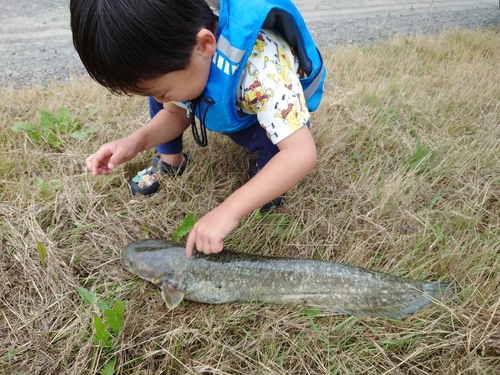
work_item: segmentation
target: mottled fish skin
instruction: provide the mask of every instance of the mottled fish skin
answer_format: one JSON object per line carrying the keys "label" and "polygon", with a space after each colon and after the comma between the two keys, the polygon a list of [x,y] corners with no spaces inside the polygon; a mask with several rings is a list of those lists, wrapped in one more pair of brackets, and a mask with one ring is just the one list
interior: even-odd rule
{"label": "mottled fish skin", "polygon": [[124,266],[136,275],[157,285],[162,289],[162,296],[169,308],[175,308],[183,299],[205,303],[223,303],[257,301],[278,304],[302,304],[327,309],[346,314],[383,316],[396,318],[415,313],[429,304],[434,299],[455,294],[455,284],[441,281],[427,282],[413,280],[339,263],[305,259],[270,257],[234,252],[225,250],[219,254],[207,255],[197,252],[190,258],[186,258],[184,246],[171,241],[150,239],[133,242],[124,249],[122,260]]}

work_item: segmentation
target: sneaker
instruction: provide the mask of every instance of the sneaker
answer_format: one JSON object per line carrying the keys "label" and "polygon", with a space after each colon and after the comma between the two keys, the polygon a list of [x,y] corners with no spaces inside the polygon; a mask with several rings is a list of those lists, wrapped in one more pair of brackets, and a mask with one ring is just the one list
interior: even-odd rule
{"label": "sneaker", "polygon": [[[276,198],[265,204],[260,208],[260,212],[267,212],[273,207],[278,207],[282,205],[283,201],[283,196],[280,196]],[[250,167],[250,173],[249,171],[250,179],[254,177],[260,170],[259,166],[254,165]]]}
{"label": "sneaker", "polygon": [[176,176],[180,175],[184,172],[186,165],[192,161],[190,155],[186,153],[183,153],[184,159],[180,167],[175,167],[162,161],[161,160],[159,155],[155,156],[150,167],[143,170],[139,171],[135,177],[127,181],[129,185],[132,195],[138,194],[147,196],[155,193],[159,190],[160,186],[159,180],[165,175]]}

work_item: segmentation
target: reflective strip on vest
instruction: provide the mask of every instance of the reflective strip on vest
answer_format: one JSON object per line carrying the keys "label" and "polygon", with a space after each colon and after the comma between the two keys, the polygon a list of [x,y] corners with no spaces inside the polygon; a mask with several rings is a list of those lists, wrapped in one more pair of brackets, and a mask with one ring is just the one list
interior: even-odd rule
{"label": "reflective strip on vest", "polygon": [[316,91],[321,83],[323,76],[325,72],[325,66],[323,65],[320,71],[313,81],[310,84],[304,92],[304,96],[306,100],[310,98]]}
{"label": "reflective strip on vest", "polygon": [[233,75],[239,67],[239,64],[245,55],[245,51],[237,48],[233,47],[230,43],[225,37],[221,35],[217,42],[217,48],[216,52],[213,57],[213,61],[216,66],[227,75]]}

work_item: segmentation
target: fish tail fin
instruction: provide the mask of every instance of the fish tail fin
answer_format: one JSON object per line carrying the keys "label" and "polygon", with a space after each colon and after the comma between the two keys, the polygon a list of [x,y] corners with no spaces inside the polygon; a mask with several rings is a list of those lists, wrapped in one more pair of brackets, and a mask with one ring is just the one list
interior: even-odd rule
{"label": "fish tail fin", "polygon": [[422,295],[412,301],[404,306],[401,310],[390,316],[394,318],[399,318],[408,315],[413,314],[419,311],[428,305],[433,301],[438,300],[445,298],[453,297],[456,293],[456,287],[453,282],[439,281],[434,281],[423,284],[423,291]]}
{"label": "fish tail fin", "polygon": [[455,296],[457,292],[455,282],[439,281],[435,281],[424,284],[424,293],[435,299],[446,298],[450,298]]}

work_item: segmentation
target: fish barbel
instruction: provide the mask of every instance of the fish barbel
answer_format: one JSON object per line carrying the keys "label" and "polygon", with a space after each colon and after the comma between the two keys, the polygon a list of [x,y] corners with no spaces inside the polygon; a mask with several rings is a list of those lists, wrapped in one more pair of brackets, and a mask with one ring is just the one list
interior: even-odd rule
{"label": "fish barbel", "polygon": [[161,288],[163,298],[168,308],[174,308],[184,299],[198,302],[215,304],[256,301],[278,304],[302,304],[346,314],[383,316],[396,318],[417,312],[436,299],[455,294],[455,287],[453,283],[441,281],[426,282],[413,280],[340,263],[305,259],[262,256],[224,250],[217,254],[207,255],[197,252],[190,258],[186,258],[184,246],[168,240],[157,240],[149,239],[132,242],[123,250],[122,263],[125,268],[141,278],[153,283]]}

